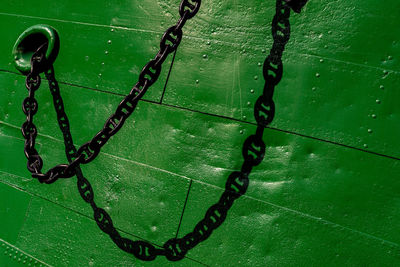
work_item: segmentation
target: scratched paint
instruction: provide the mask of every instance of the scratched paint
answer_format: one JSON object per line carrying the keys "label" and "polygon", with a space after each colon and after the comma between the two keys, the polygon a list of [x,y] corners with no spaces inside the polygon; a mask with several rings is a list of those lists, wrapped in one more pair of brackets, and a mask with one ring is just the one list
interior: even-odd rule
{"label": "scratched paint", "polygon": [[[150,264],[144,263],[121,251],[97,228],[90,209],[79,197],[74,180],[60,181],[51,186],[40,185],[27,173],[20,126],[24,120],[20,105],[26,94],[23,77],[16,74],[12,64],[11,49],[18,35],[29,26],[41,23],[51,24],[60,33],[61,45],[55,68],[76,145],[84,143],[95,134],[135,81],[142,66],[155,54],[162,31],[178,19],[177,1],[120,1],[112,4],[108,1],[42,1],[27,3],[12,1],[1,6],[0,21],[3,40],[0,44],[0,148],[0,216],[2,249],[15,249],[21,257],[1,251],[0,265],[16,266],[31,258],[51,266],[135,266],[154,265],[189,266],[350,265],[399,266],[400,233],[396,227],[400,221],[398,195],[400,191],[399,140],[400,128],[399,85],[400,23],[397,17],[400,5],[397,1],[333,1],[310,0],[302,13],[291,15],[291,39],[283,56],[284,76],[275,93],[277,111],[273,126],[264,134],[267,150],[265,161],[252,172],[248,193],[232,208],[226,221],[207,241],[189,253],[182,262],[171,263],[162,258]],[[160,245],[172,236],[183,234],[191,230],[207,209],[221,194],[227,175],[240,167],[242,142],[255,128],[252,111],[254,103],[262,87],[262,63],[271,45],[270,22],[274,13],[274,1],[204,1],[199,15],[185,26],[185,37],[178,51],[166,84],[172,57],[167,60],[159,81],[153,86],[120,133],[106,145],[100,157],[82,169],[94,188],[97,201],[112,215],[115,225],[133,239],[144,239]],[[40,110],[35,117],[39,132],[38,147],[47,167],[66,160],[49,93],[45,86],[37,92]]]}

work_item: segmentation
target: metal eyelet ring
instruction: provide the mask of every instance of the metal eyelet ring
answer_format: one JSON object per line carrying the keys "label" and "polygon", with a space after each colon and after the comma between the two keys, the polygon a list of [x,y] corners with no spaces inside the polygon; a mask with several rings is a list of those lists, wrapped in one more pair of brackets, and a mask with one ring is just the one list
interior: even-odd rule
{"label": "metal eyelet ring", "polygon": [[45,56],[47,63],[48,61],[49,66],[52,65],[58,55],[60,43],[58,34],[55,29],[48,25],[40,24],[39,25],[35,25],[25,30],[18,38],[13,48],[12,52],[16,69],[25,75],[30,72],[31,68],[31,58],[35,51],[37,51],[39,47],[48,42],[48,47]]}

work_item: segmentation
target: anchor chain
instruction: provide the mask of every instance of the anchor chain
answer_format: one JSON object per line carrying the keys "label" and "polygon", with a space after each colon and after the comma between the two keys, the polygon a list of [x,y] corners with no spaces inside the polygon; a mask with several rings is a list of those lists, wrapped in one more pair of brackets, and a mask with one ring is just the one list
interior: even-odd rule
{"label": "anchor chain", "polygon": [[[182,39],[182,28],[186,21],[194,16],[199,9],[201,0],[183,0],[180,6],[180,13],[181,17],[177,24],[167,30],[161,40],[159,53],[143,69],[136,84],[129,95],[120,103],[116,111],[107,121],[104,127],[91,141],[76,149],[73,143],[68,118],[65,112],[58,84],[56,80],[53,66],[45,66],[44,52],[46,51],[46,44],[39,48],[31,58],[31,70],[26,79],[26,86],[30,95],[23,101],[23,110],[28,118],[22,127],[22,133],[25,139],[25,154],[28,159],[28,169],[40,182],[52,183],[59,178],[68,178],[76,175],[78,190],[83,200],[92,206],[95,220],[101,230],[108,235],[119,248],[141,260],[148,261],[154,260],[158,255],[162,255],[171,261],[177,261],[183,259],[188,251],[207,239],[225,220],[229,210],[235,201],[246,192],[249,184],[249,176],[253,168],[261,163],[265,156],[266,146],[262,138],[264,130],[273,120],[275,113],[275,105],[273,99],[274,90],[280,81],[283,73],[282,55],[290,36],[290,9],[285,0],[276,0],[276,13],[272,22],[273,45],[263,65],[263,74],[265,83],[262,94],[257,100],[254,107],[254,115],[257,122],[257,127],[255,133],[246,138],[242,148],[243,163],[240,171],[235,171],[230,174],[225,185],[225,189],[218,202],[208,208],[203,219],[196,224],[193,230],[181,238],[171,238],[158,248],[154,245],[145,241],[134,241],[121,236],[114,226],[110,215],[103,209],[95,204],[93,188],[84,176],[80,168],[80,164],[85,164],[91,161],[96,157],[107,140],[121,128],[125,120],[132,114],[138,101],[159,76],[162,64],[165,60],[167,55],[175,51]],[[41,80],[39,74],[44,71],[51,92],[59,126],[63,134],[66,154],[69,164],[56,165],[45,174],[41,173],[43,162],[34,147],[37,130],[33,122],[33,117],[39,108],[33,93],[39,88]]]}
{"label": "anchor chain", "polygon": [[176,24],[166,30],[161,39],[160,44],[160,49],[154,58],[145,65],[140,74],[137,82],[126,97],[121,101],[116,110],[106,121],[102,130],[95,135],[92,140],[82,145],[78,150],[73,160],[68,164],[59,164],[50,169],[45,173],[40,172],[44,163],[34,147],[35,143],[34,141],[37,134],[36,128],[33,124],[33,116],[37,110],[37,102],[34,98],[34,93],[40,85],[40,70],[43,70],[44,62],[43,49],[36,52],[31,61],[32,68],[26,79],[26,86],[29,92],[29,100],[25,103],[24,108],[29,107],[23,110],[27,116],[27,121],[22,127],[23,136],[26,138],[25,147],[25,153],[28,160],[28,170],[32,173],[32,177],[36,178],[42,183],[50,184],[55,182],[58,178],[70,178],[75,175],[75,168],[81,164],[86,164],[94,160],[98,155],[102,147],[106,144],[108,140],[120,130],[126,120],[134,111],[138,102],[150,87],[156,82],[160,75],[162,66],[168,55],[174,52],[178,47],[182,39],[183,34],[182,29],[188,20],[194,17],[197,13],[201,4],[201,0],[182,0],[179,9],[180,18]]}

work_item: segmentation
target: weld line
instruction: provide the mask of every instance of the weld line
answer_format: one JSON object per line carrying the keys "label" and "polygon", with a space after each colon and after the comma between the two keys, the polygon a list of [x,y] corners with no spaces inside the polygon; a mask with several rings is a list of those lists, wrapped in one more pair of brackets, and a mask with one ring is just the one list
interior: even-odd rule
{"label": "weld line", "polygon": [[177,230],[175,238],[179,237],[178,236],[181,225],[183,218],[184,213],[188,199],[192,184],[193,180],[191,178],[189,185],[186,197],[183,208],[180,219]]}
{"label": "weld line", "polygon": [[159,104],[163,104],[162,103],[166,90],[167,86],[170,76],[173,66],[175,59],[175,55],[176,57],[177,50],[175,50],[172,60],[169,70],[166,80],[163,91],[161,98],[159,102]]}

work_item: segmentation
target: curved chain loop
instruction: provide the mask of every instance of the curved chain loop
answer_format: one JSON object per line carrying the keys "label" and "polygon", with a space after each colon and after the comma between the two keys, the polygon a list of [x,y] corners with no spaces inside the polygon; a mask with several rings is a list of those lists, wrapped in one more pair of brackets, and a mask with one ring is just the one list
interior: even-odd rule
{"label": "curved chain loop", "polygon": [[40,86],[41,82],[40,73],[44,71],[49,83],[50,90],[53,95],[53,101],[58,115],[58,120],[61,128],[67,127],[66,120],[66,115],[59,115],[63,106],[61,97],[54,97],[58,89],[58,84],[54,77],[54,69],[50,66],[46,65],[45,52],[47,49],[47,43],[41,46],[33,55],[31,59],[31,71],[26,78],[26,87],[29,92],[29,97],[23,101],[23,110],[27,117],[26,121],[22,127],[22,135],[26,138],[25,147],[25,153],[28,159],[28,170],[32,173],[32,177],[38,178],[40,182],[51,183],[55,182],[58,178],[69,178],[75,175],[75,168],[80,164],[86,164],[92,161],[96,158],[107,141],[120,130],[126,120],[132,113],[136,107],[137,103],[143,96],[149,87],[157,81],[161,73],[162,65],[168,55],[175,51],[181,42],[183,33],[182,29],[188,19],[192,18],[198,11],[201,4],[201,0],[182,0],[179,10],[181,17],[175,25],[167,29],[160,41],[160,49],[156,56],[145,65],[138,77],[138,81],[127,96],[121,101],[116,110],[106,121],[102,130],[97,133],[91,140],[83,145],[75,152],[67,151],[70,156],[74,155],[75,159],[69,165],[61,164],[56,166],[49,170],[44,174],[40,172],[43,164],[41,159],[34,148],[36,133],[36,128],[33,124],[33,117],[38,109],[38,104],[34,97],[34,93]]}
{"label": "curved chain loop", "polygon": [[[113,224],[111,217],[104,209],[97,207],[92,186],[84,176],[80,168],[80,164],[85,164],[94,160],[111,136],[117,133],[124,123],[134,110],[138,101],[150,86],[155,83],[160,75],[162,64],[168,55],[176,50],[182,38],[182,28],[188,19],[192,18],[199,10],[201,0],[182,0],[179,10],[181,17],[176,25],[167,29],[160,42],[160,49],[156,56],[143,69],[139,76],[139,80],[129,93],[119,104],[114,114],[109,117],[102,130],[97,133],[92,140],[84,144],[77,150],[73,143],[68,118],[64,111],[63,103],[55,76],[53,66],[43,68],[44,48],[40,48],[32,57],[32,71],[27,75],[26,86],[29,92],[29,97],[24,100],[22,109],[27,118],[22,126],[21,130],[25,140],[25,154],[28,160],[28,170],[42,183],[53,183],[59,178],[67,178],[77,175],[77,188],[83,200],[91,205],[95,220],[101,230],[108,235],[119,248],[143,261],[153,261],[158,255],[162,255],[172,262],[183,259],[188,251],[207,239],[225,220],[235,200],[246,193],[249,183],[249,178],[252,168],[260,164],[264,158],[266,147],[262,138],[264,129],[272,122],[275,112],[275,105],[273,99],[274,88],[281,81],[283,70],[281,57],[286,44],[290,37],[290,25],[289,20],[290,10],[286,3],[292,0],[276,0],[276,14],[272,22],[272,33],[274,41],[271,51],[264,63],[263,71],[265,82],[263,93],[257,100],[254,107],[254,115],[257,122],[256,133],[248,137],[243,145],[242,152],[244,159],[241,170],[230,173],[225,185],[225,189],[217,203],[208,208],[203,219],[198,222],[192,232],[187,233],[183,238],[170,238],[161,248],[157,248],[152,244],[145,241],[135,241],[122,237]],[[69,164],[61,164],[52,168],[44,174],[40,172],[43,162],[35,148],[35,139],[38,131],[33,123],[33,115],[37,112],[38,104],[33,94],[40,84],[39,72],[45,71],[57,116],[58,123],[64,137],[65,150]]]}

